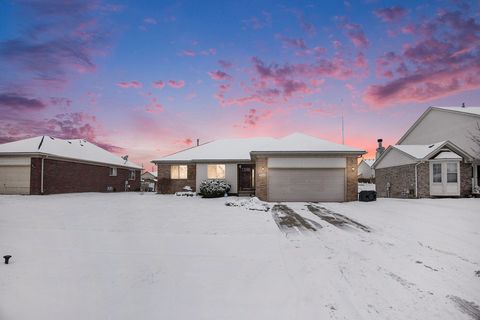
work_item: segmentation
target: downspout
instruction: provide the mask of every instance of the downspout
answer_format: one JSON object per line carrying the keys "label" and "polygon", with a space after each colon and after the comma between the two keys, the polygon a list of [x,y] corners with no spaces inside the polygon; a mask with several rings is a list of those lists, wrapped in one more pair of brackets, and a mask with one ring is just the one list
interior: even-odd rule
{"label": "downspout", "polygon": [[44,156],[42,156],[41,161],[41,191],[40,189],[42,196],[44,193]]}

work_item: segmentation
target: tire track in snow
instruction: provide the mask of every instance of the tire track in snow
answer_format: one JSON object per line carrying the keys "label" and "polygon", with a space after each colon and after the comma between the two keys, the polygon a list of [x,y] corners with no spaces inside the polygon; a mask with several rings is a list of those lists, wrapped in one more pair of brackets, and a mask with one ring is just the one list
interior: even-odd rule
{"label": "tire track in snow", "polygon": [[478,320],[480,320],[480,309],[478,305],[471,301],[468,301],[457,296],[451,295],[449,295],[446,297],[453,301],[458,309],[462,312],[468,315],[473,319]]}
{"label": "tire track in snow", "polygon": [[317,216],[321,219],[339,228],[352,227],[356,228],[368,233],[372,231],[370,228],[364,225],[359,223],[356,221],[341,214],[332,211],[324,207],[316,205],[310,204],[305,205],[311,213]]}
{"label": "tire track in snow", "polygon": [[292,209],[286,205],[282,204],[277,204],[272,207],[271,211],[273,218],[279,229],[287,235],[292,234],[296,234],[312,232],[315,232],[323,227],[320,224],[310,219],[303,217],[297,213]]}

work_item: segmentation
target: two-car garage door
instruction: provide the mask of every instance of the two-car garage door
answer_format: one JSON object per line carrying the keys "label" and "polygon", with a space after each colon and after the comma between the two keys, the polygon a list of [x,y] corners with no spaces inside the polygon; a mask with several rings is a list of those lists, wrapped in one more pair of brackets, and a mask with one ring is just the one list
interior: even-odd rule
{"label": "two-car garage door", "polygon": [[345,169],[270,169],[268,176],[268,197],[269,201],[338,201],[340,202],[345,200]]}
{"label": "two-car garage door", "polygon": [[346,159],[342,157],[315,157],[310,158],[268,158],[268,173],[267,177],[268,185],[268,201],[326,201],[338,202],[345,201],[345,177]]}

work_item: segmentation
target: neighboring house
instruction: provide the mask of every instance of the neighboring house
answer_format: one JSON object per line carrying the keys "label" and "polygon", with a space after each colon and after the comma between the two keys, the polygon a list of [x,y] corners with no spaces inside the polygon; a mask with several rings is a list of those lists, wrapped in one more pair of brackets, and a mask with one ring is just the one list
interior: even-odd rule
{"label": "neighboring house", "polygon": [[146,191],[156,191],[157,177],[157,173],[152,170],[152,172],[146,171],[141,175],[141,179],[143,187],[142,189]]}
{"label": "neighboring house", "polygon": [[255,195],[264,201],[350,201],[357,200],[357,158],[366,152],[360,149],[330,142],[302,134],[296,133],[279,139],[273,138],[228,139],[218,140],[187,149],[151,162],[158,164],[158,181],[157,192],[170,194],[181,190],[186,186],[191,186],[194,191],[199,191],[200,183],[207,179],[222,179],[231,185],[230,194],[247,195]]}
{"label": "neighboring house", "polygon": [[140,177],[141,167],[109,152],[85,140],[80,139],[72,140],[64,140],[47,136],[40,136],[33,138],[21,140],[0,145],[0,194],[48,194],[78,192],[98,192],[140,190]]}
{"label": "neighboring house", "polygon": [[374,159],[362,159],[358,166],[358,181],[361,182],[370,182],[374,181],[375,176],[375,172],[372,166],[375,161]]}
{"label": "neighboring house", "polygon": [[480,146],[474,142],[471,135],[480,135],[479,125],[480,121],[480,107],[429,107],[395,145],[389,147],[374,164],[376,179],[376,189],[379,197],[426,197],[449,196],[470,196],[474,194],[479,194],[480,154]]}

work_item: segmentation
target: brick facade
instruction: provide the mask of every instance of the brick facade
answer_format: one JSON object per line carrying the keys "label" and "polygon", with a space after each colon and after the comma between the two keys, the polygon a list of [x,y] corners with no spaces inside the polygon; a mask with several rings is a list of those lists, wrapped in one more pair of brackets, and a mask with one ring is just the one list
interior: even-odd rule
{"label": "brick facade", "polygon": [[257,157],[255,162],[256,166],[255,171],[255,194],[260,200],[267,201],[268,195],[268,179],[267,181],[268,173],[268,159],[265,157]]}
{"label": "brick facade", "polygon": [[460,162],[460,193],[462,197],[468,197],[472,195],[472,187],[473,169],[472,164]]}
{"label": "brick facade", "polygon": [[173,194],[182,191],[185,186],[190,186],[194,192],[196,190],[196,165],[194,164],[187,165],[187,179],[171,179],[171,164],[158,164],[158,174],[157,189],[157,193],[164,194]]}
{"label": "brick facade", "polygon": [[[358,164],[357,157],[347,157],[346,160],[346,190],[345,201],[358,201]],[[354,168],[354,170],[351,169]]]}
{"label": "brick facade", "polygon": [[[376,178],[376,189],[378,197],[407,198],[411,198],[415,197],[415,164],[408,165],[377,169],[375,170]],[[430,171],[429,162],[417,164],[417,187],[417,198],[423,198],[430,197]],[[465,197],[472,195],[472,166],[468,163],[460,162],[460,196]],[[390,191],[388,195],[387,188],[387,183],[390,182]]]}
{"label": "brick facade", "polygon": [[[44,159],[44,194],[72,193],[73,192],[107,192],[107,187],[112,187],[114,191],[125,191],[125,181],[128,181],[130,191],[136,191],[140,190],[140,170],[135,170],[135,180],[128,180],[130,169],[117,167],[117,176],[110,176],[110,167],[98,165],[51,159]],[[41,158],[31,158],[30,194],[41,194]]]}

